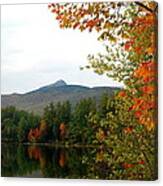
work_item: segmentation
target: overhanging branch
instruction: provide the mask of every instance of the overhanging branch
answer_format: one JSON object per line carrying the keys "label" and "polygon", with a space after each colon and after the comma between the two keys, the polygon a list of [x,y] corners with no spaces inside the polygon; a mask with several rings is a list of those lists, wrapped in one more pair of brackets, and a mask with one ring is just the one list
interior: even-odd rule
{"label": "overhanging branch", "polygon": [[154,11],[156,10],[153,10],[146,6],[140,2],[136,2],[134,3],[142,7],[148,11],[152,13],[156,12]]}

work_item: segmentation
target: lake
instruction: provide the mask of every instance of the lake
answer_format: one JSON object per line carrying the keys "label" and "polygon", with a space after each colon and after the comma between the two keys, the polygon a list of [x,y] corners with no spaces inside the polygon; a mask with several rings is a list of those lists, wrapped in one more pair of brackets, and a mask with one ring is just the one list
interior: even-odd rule
{"label": "lake", "polygon": [[[110,170],[106,163],[102,161],[97,161],[100,157],[100,148],[78,147],[68,147],[70,148],[62,147],[47,146],[43,145],[42,146],[36,145],[26,145],[20,144],[2,143],[1,149],[1,175],[4,177],[36,177],[59,178],[74,178],[72,179],[78,178],[101,179],[107,179],[110,172]],[[98,152],[99,154],[97,158]]]}

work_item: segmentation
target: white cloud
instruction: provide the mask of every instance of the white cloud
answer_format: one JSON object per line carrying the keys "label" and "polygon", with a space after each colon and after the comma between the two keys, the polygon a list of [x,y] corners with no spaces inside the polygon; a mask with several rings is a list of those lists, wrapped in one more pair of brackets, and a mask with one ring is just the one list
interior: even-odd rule
{"label": "white cloud", "polygon": [[58,79],[62,78],[71,83],[76,83],[90,86],[103,85],[117,85],[112,81],[105,77],[100,77],[92,72],[82,71],[79,70],[79,66],[85,65],[87,62],[87,55],[90,53],[96,53],[104,50],[100,42],[97,41],[97,34],[95,33],[81,32],[77,30],[61,30],[58,25],[53,16],[48,9],[46,4],[40,5],[29,4],[27,5],[6,5],[2,6],[1,20],[2,24],[1,30],[2,36],[1,47],[2,45],[2,62],[1,66],[2,72],[2,93],[21,92],[25,92],[37,87],[54,82]]}

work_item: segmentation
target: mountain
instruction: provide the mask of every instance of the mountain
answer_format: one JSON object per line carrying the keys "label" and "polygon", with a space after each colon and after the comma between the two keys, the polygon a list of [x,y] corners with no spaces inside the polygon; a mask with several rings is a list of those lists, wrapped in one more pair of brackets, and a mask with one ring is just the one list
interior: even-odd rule
{"label": "mountain", "polygon": [[42,92],[46,92],[57,87],[67,86],[65,85],[67,85],[65,81],[63,80],[59,80],[54,83],[46,86],[45,86],[31,92],[39,92],[37,91]]}
{"label": "mountain", "polygon": [[60,80],[54,83],[26,93],[24,94],[15,94],[17,93],[6,95],[1,95],[1,107],[4,108],[11,105],[15,106],[16,108],[40,114],[44,113],[43,112],[44,107],[48,105],[49,103],[53,102],[54,104],[58,102],[62,102],[68,100],[69,100],[72,105],[73,105],[79,101],[80,99],[92,97],[96,99],[97,101],[99,100],[101,95],[106,92],[112,96],[115,91],[120,89],[121,88],[109,87],[95,87],[91,88],[83,86],[77,85],[70,85],[66,84],[66,82],[62,80]]}

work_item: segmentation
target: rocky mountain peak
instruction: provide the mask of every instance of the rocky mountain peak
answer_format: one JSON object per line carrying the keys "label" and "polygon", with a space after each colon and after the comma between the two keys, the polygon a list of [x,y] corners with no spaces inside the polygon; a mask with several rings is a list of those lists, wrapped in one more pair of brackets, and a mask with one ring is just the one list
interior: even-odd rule
{"label": "rocky mountain peak", "polygon": [[56,81],[53,85],[53,86],[58,87],[67,85],[65,81],[61,79],[61,80]]}

